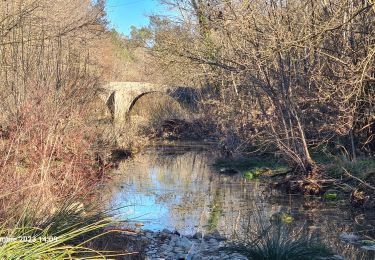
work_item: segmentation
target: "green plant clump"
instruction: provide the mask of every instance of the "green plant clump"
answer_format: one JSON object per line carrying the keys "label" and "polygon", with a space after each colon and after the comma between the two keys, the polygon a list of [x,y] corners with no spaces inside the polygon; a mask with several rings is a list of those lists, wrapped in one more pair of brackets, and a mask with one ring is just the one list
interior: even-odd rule
{"label": "green plant clump", "polygon": [[275,222],[281,222],[287,224],[291,223],[295,220],[294,219],[290,214],[282,212],[278,212],[278,213],[273,214],[270,219],[270,221]]}
{"label": "green plant clump", "polygon": [[88,214],[80,203],[74,203],[72,204],[63,206],[50,216],[40,221],[36,221],[30,214],[30,212],[25,212],[16,225],[9,227],[9,223],[0,223],[0,230],[0,259],[75,259],[79,258],[90,259],[108,259],[105,257],[115,256],[116,252],[101,252],[88,247],[89,242],[112,231],[103,232],[102,229],[110,224],[113,224],[113,220],[105,215],[101,212],[96,212]]}
{"label": "green plant clump", "polygon": [[217,160],[213,166],[217,169],[223,171],[220,169],[231,169],[232,171],[236,171],[241,172],[246,179],[251,180],[255,179],[267,172],[274,174],[286,172],[290,169],[285,162],[281,162],[272,157],[271,158],[267,157],[248,157],[250,158],[232,159],[221,159]]}
{"label": "green plant clump", "polygon": [[375,241],[373,240],[363,240],[360,242],[364,245],[369,246],[375,245]]}
{"label": "green plant clump", "polygon": [[327,192],[329,193],[325,193],[323,196],[324,199],[329,201],[333,201],[338,199],[338,197],[337,193],[331,192],[333,193]]}
{"label": "green plant clump", "polygon": [[246,171],[244,174],[243,174],[246,179],[251,180],[257,178],[263,174],[266,170],[267,169],[259,168],[255,168],[251,170]]}
{"label": "green plant clump", "polygon": [[333,254],[330,249],[302,235],[296,236],[290,234],[290,230],[286,228],[282,221],[277,221],[266,224],[264,218],[255,226],[255,231],[248,235],[248,237],[228,249],[242,254],[253,260],[303,260],[320,259],[332,256]]}

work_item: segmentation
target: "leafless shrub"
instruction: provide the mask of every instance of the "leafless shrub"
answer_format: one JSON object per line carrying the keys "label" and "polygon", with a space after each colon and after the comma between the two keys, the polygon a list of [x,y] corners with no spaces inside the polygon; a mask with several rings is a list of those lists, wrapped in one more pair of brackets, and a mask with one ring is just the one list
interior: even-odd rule
{"label": "leafless shrub", "polygon": [[211,87],[213,91],[203,102],[205,110],[212,114],[217,122],[219,131],[226,133],[228,129],[240,136],[244,144],[251,144],[267,150],[277,149],[283,153],[286,159],[306,173],[314,173],[315,163],[311,155],[311,147],[330,144],[335,140],[344,139],[355,159],[357,150],[369,151],[373,148],[374,106],[373,94],[374,78],[374,15],[372,1],[228,1],[178,0],[164,2],[182,13],[179,19],[156,17],[150,27],[154,34],[155,43],[153,47],[154,55],[160,60],[160,64],[173,74],[173,69],[178,68],[174,75],[184,74],[191,84]]}
{"label": "leafless shrub", "polygon": [[97,2],[72,0],[66,1],[34,0],[20,1],[16,0],[0,2],[0,97],[1,101],[0,106],[0,176],[1,207],[0,214],[5,214],[8,210],[19,202],[47,202],[53,204],[68,195],[83,192],[84,188],[90,186],[94,181],[102,178],[104,166],[96,157],[92,145],[97,136],[97,129],[90,124],[90,115],[96,95],[96,88],[100,82],[100,68],[96,66],[89,52],[98,36],[102,33],[105,25],[102,0]]}

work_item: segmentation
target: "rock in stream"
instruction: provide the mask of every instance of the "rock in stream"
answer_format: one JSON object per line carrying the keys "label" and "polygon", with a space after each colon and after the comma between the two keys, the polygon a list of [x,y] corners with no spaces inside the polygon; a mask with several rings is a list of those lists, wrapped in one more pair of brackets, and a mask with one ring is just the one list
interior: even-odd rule
{"label": "rock in stream", "polygon": [[236,260],[246,260],[246,257],[237,253],[224,250],[227,244],[227,242],[225,238],[215,235],[202,236],[202,234],[198,233],[193,236],[184,236],[165,230],[158,232],[154,232],[145,230],[141,235],[148,245],[146,246],[145,251],[146,259],[151,260],[163,260],[161,259],[170,260],[176,260],[180,259],[195,260],[205,259],[210,260],[223,260],[227,259]]}

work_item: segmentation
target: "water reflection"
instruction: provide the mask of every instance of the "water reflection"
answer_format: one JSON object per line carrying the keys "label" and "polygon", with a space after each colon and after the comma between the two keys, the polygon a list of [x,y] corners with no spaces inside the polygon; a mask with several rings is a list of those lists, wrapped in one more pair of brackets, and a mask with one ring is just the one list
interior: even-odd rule
{"label": "water reflection", "polygon": [[271,192],[258,182],[248,181],[240,176],[224,176],[215,172],[210,165],[214,160],[216,154],[208,149],[192,146],[189,150],[178,148],[167,147],[149,150],[130,161],[123,162],[116,172],[117,178],[108,185],[105,194],[110,196],[110,207],[124,207],[120,210],[127,216],[145,224],[144,229],[159,230],[165,229],[174,230],[186,235],[198,232],[206,233],[216,230],[228,237],[240,237],[250,232],[254,225],[254,218],[261,210],[264,218],[269,218],[273,213],[282,211],[287,212],[293,216],[294,220],[289,226],[295,232],[302,232],[306,236],[316,237],[333,248],[348,259],[374,259],[374,255],[363,251],[355,246],[343,243],[339,240],[339,234],[343,232],[359,232],[369,238],[374,237],[374,213],[356,213],[333,204],[324,204],[314,199],[303,199],[290,196],[273,196]]}

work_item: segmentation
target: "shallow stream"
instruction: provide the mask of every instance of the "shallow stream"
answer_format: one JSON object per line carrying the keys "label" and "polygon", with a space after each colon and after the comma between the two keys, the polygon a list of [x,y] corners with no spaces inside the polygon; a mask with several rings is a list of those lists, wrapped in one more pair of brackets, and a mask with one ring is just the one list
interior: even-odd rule
{"label": "shallow stream", "polygon": [[105,187],[105,196],[109,207],[118,209],[124,218],[144,224],[143,228],[154,231],[160,231],[164,229],[178,232],[183,235],[192,235],[198,232],[205,234],[212,232],[217,232],[229,238],[240,238],[253,229],[253,218],[263,211],[269,217],[278,212],[283,212],[291,216],[293,220],[288,224],[295,234],[299,233],[305,236],[311,236],[317,238],[323,243],[333,248],[335,252],[347,259],[375,259],[373,251],[365,251],[359,246],[342,241],[342,234],[349,233],[355,233],[363,239],[370,240],[375,236],[375,214],[371,212],[356,211],[350,208],[334,203],[324,202],[315,198],[303,198],[299,195],[283,195],[269,189],[257,180],[249,181],[239,174],[228,176],[218,173],[212,166],[218,154],[212,146],[199,143],[186,143],[169,146],[161,146],[148,149],[131,160],[123,161],[115,172],[115,178]]}

